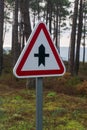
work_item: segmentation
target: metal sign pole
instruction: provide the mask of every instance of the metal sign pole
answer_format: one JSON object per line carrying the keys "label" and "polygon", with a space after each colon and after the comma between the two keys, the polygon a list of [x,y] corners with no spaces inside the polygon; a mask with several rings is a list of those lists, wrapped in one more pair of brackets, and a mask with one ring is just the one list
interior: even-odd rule
{"label": "metal sign pole", "polygon": [[43,103],[43,81],[42,77],[38,77],[37,79],[36,77],[36,130],[42,130],[43,128],[43,109],[42,111]]}

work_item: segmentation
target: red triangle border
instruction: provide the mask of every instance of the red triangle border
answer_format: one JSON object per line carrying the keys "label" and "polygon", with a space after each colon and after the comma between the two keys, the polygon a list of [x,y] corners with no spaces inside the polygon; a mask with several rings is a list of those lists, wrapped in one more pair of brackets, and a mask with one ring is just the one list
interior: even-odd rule
{"label": "red triangle border", "polygon": [[[60,75],[64,75],[63,74],[65,71],[65,67],[58,53],[57,54],[57,50],[53,44],[53,42],[47,29],[45,24],[42,22],[39,24],[38,25],[34,33],[32,39],[31,37],[30,44],[29,42],[26,50],[23,55],[23,56],[20,61],[16,67],[16,68],[15,72],[18,77],[23,77],[21,76],[26,77],[36,77],[43,76],[41,77],[46,76],[55,75],[53,76],[58,75],[56,76]],[[32,50],[34,44],[41,30],[43,30],[44,33],[51,49],[55,58],[60,69],[56,70],[58,69],[50,70],[32,70],[22,71],[23,66],[26,61],[27,58]]]}

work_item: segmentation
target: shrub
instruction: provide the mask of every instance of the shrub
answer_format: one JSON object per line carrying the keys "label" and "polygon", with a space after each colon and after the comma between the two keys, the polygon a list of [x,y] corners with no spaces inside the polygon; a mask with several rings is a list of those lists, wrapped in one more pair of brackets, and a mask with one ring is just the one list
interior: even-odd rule
{"label": "shrub", "polygon": [[81,83],[80,78],[76,76],[73,76],[75,77],[70,77],[72,78],[68,79],[66,84],[69,86],[75,86],[80,83]]}
{"label": "shrub", "polygon": [[82,125],[78,122],[74,120],[71,120],[67,125],[66,129],[67,128],[66,130],[84,130],[86,129],[82,126],[84,125]]}
{"label": "shrub", "polygon": [[82,83],[77,85],[77,90],[79,94],[83,95],[87,95],[87,81],[86,81],[82,82]]}

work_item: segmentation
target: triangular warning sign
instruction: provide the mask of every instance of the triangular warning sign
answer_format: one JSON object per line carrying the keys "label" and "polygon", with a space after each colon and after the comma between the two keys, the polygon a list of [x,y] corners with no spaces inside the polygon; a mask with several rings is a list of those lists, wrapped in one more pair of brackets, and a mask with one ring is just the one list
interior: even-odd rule
{"label": "triangular warning sign", "polygon": [[45,24],[43,22],[39,22],[38,24],[32,33],[30,37],[27,42],[26,46],[24,48],[13,70],[13,74],[14,73],[16,77],[20,78],[37,77],[54,76],[59,76],[63,75],[65,71],[65,67],[59,55],[58,51],[53,43],[53,42]]}

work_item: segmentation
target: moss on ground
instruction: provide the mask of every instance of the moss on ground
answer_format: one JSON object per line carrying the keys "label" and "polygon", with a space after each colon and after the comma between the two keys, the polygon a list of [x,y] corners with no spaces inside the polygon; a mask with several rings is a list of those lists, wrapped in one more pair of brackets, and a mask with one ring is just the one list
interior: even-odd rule
{"label": "moss on ground", "polygon": [[[43,95],[43,130],[86,130],[87,128],[87,98],[86,98],[71,96],[63,94],[56,93],[55,91],[49,91],[46,89],[45,88]],[[35,90],[27,90],[26,88],[16,89],[15,88],[11,89],[11,93],[10,91],[10,87],[9,89],[7,85],[7,91],[4,92],[4,89],[2,94],[1,92],[0,95],[0,129],[3,130],[35,130],[36,106],[35,100],[36,100]],[[0,85],[0,89],[2,89],[1,87]],[[5,87],[6,89],[6,86]]]}

